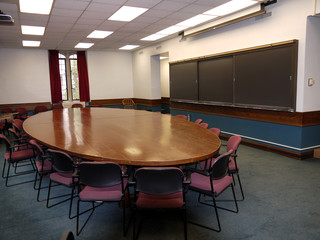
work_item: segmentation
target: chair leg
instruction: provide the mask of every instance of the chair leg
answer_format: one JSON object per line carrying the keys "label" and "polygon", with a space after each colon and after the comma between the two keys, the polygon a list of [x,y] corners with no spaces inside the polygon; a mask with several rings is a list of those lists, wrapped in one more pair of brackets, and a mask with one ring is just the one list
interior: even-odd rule
{"label": "chair leg", "polygon": [[2,178],[5,179],[5,174],[4,176],[6,164],[7,160],[5,158],[4,161],[2,173]]}
{"label": "chair leg", "polygon": [[183,212],[183,216],[184,220],[183,218],[184,224],[184,239],[187,240],[187,220],[186,207],[184,207]]}
{"label": "chair leg", "polygon": [[[85,211],[81,213],[80,213],[79,209],[80,211],[80,201],[82,200],[78,199],[77,206],[76,225],[76,232],[77,236],[79,236],[83,229],[86,225],[93,213],[95,209],[94,202],[92,202],[92,208]],[[87,218],[85,222],[80,229],[79,231],[79,216],[88,211],[91,210],[92,210],[90,214]]]}
{"label": "chair leg", "polygon": [[245,199],[243,190],[240,178],[239,174],[237,174],[237,176],[238,180],[241,193],[242,197],[243,198],[237,201],[243,201]]}

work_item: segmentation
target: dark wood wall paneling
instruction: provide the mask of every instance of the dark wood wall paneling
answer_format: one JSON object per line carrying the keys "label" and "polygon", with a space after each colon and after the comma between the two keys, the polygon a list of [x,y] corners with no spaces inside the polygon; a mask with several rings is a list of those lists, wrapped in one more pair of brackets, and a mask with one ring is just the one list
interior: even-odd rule
{"label": "dark wood wall paneling", "polygon": [[35,103],[24,103],[8,104],[0,104],[0,111],[1,113],[2,109],[9,108],[11,108],[14,112],[16,108],[20,108],[20,107],[24,108],[28,110],[34,110],[36,106],[45,106],[49,109],[51,109],[51,103],[49,102],[39,102]]}

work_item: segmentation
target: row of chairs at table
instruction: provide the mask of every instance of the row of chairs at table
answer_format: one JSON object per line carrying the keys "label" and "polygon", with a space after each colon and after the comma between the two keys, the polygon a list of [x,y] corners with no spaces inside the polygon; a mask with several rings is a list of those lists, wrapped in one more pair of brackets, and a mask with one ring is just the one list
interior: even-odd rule
{"label": "row of chairs at table", "polygon": [[[236,154],[241,138],[237,136],[231,137],[227,144],[227,152],[214,158],[201,162],[198,167],[186,167],[183,171],[177,167],[143,167],[124,173],[120,165],[110,162],[95,162],[76,159],[64,152],[44,148],[34,140],[29,140],[24,136],[21,122],[17,121],[12,133],[16,132],[17,144],[12,142],[5,136],[0,133],[0,139],[5,142],[7,150],[4,156],[4,162],[2,174],[7,186],[17,185],[25,182],[9,184],[10,178],[35,172],[34,187],[37,192],[37,201],[41,201],[41,190],[47,188],[46,205],[49,209],[63,202],[69,201],[69,211],[68,215],[70,219],[76,218],[76,233],[79,235],[96,208],[105,202],[117,202],[122,203],[123,215],[123,234],[126,235],[129,225],[126,220],[126,208],[123,203],[125,198],[130,201],[130,187],[134,188],[134,200],[132,204],[133,208],[133,240],[138,236],[136,219],[141,210],[157,208],[177,208],[183,212],[185,240],[187,236],[186,197],[187,190],[191,190],[199,193],[198,201],[202,203],[201,195],[211,196],[217,222],[217,227],[205,226],[197,221],[187,221],[193,224],[215,231],[221,231],[218,208],[238,213],[238,206],[234,188],[233,174],[237,174],[243,201],[244,197],[238,172],[232,170],[236,163]],[[231,187],[235,209],[227,209],[217,206],[216,199],[227,188]],[[56,202],[52,196],[52,189],[54,183],[68,186],[71,190],[67,197],[61,201]],[[28,160],[31,165],[31,169],[21,173],[17,170],[21,162],[24,166]],[[76,214],[72,217],[72,205],[74,197],[78,197]],[[81,202],[91,202],[92,206],[84,211],[80,209]],[[90,214],[80,227],[80,216],[90,210]],[[48,186],[42,187],[43,176],[50,175]],[[14,169],[14,174],[10,169],[11,164]]]}

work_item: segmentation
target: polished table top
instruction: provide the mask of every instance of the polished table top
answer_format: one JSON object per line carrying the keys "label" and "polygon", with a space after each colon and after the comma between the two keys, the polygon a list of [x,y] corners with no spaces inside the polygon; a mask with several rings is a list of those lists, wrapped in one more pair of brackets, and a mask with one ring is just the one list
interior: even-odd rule
{"label": "polished table top", "polygon": [[62,150],[74,156],[92,160],[105,161],[113,161],[120,164],[144,166],[172,166],[195,162],[203,160],[216,154],[220,147],[221,143],[218,137],[210,131],[192,122],[176,117],[168,115],[139,110],[104,108],[67,108],[63,109],[57,109],[37,114],[24,121],[23,127],[26,133],[41,143],[51,148]]}

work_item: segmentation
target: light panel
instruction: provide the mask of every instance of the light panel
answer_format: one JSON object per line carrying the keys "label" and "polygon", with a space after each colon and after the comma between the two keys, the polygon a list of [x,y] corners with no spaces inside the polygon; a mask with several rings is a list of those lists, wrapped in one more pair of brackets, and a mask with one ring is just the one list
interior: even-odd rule
{"label": "light panel", "polygon": [[217,16],[222,16],[235,12],[253,5],[259,3],[259,2],[252,0],[233,0],[217,7],[212,9],[205,12],[203,13],[205,14]]}
{"label": "light panel", "polygon": [[217,17],[218,16],[214,16],[208,15],[200,14],[198,15],[197,15],[184,21],[177,24],[176,24],[177,26],[192,27],[204,22],[211,20]]}
{"label": "light panel", "polygon": [[20,10],[21,12],[39,14],[44,14],[48,15],[50,13],[52,6],[53,0],[19,0],[20,6]]}
{"label": "light panel", "polygon": [[141,45],[126,45],[120,48],[118,49],[121,50],[131,50],[140,46]]}
{"label": "light panel", "polygon": [[74,47],[77,48],[89,48],[95,44],[93,43],[79,43]]}
{"label": "light panel", "polygon": [[35,26],[31,26],[21,25],[22,34],[33,35],[44,35],[45,27]]}
{"label": "light panel", "polygon": [[96,38],[101,39],[105,38],[113,33],[112,31],[106,31],[94,30],[92,33],[87,36],[87,38]]}
{"label": "light panel", "polygon": [[39,47],[40,45],[40,41],[33,41],[27,40],[23,40],[22,43],[23,46],[26,47]]}
{"label": "light panel", "polygon": [[108,19],[108,20],[119,21],[124,21],[128,22],[134,19],[142,14],[148,10],[147,8],[142,8],[126,6],[123,6]]}
{"label": "light panel", "polygon": [[169,27],[163,30],[156,33],[156,34],[163,35],[169,35],[183,30],[187,28],[188,27],[175,25],[170,27]]}
{"label": "light panel", "polygon": [[162,38],[168,36],[166,35],[157,34],[153,34],[151,35],[150,35],[144,38],[143,38],[139,40],[146,41],[154,41]]}

